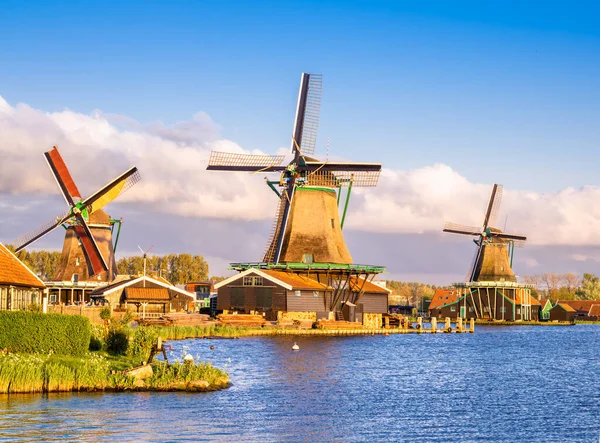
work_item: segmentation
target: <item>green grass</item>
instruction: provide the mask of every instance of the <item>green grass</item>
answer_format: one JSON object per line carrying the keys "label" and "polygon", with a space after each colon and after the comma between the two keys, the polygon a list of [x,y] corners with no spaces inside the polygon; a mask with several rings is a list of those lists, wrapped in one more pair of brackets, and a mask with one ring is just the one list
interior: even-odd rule
{"label": "green grass", "polygon": [[207,363],[169,365],[159,361],[153,367],[154,375],[146,382],[144,387],[136,386],[134,378],[126,375],[122,372],[140,364],[130,357],[117,357],[95,353],[89,353],[85,356],[77,357],[55,355],[25,354],[5,354],[0,354],[0,393],[28,393],[82,391],[101,391],[106,390],[117,391],[137,389],[165,390],[176,384],[184,385],[194,380],[204,380],[216,388],[223,387],[222,379],[228,379],[227,374]]}

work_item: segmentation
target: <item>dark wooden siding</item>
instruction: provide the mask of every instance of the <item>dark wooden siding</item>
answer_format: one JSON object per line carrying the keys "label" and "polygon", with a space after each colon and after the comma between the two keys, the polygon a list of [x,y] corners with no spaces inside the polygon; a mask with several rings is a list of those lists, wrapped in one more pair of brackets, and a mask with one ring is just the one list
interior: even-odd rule
{"label": "dark wooden siding", "polygon": [[388,295],[386,294],[365,293],[359,298],[358,303],[363,305],[363,312],[370,313],[388,313]]}
{"label": "dark wooden siding", "polygon": [[325,304],[324,291],[317,291],[319,297],[314,297],[312,289],[311,291],[304,290],[299,292],[302,294],[299,297],[295,295],[295,291],[287,291],[287,311],[291,311],[300,312],[304,311],[311,312],[322,312],[325,308]]}

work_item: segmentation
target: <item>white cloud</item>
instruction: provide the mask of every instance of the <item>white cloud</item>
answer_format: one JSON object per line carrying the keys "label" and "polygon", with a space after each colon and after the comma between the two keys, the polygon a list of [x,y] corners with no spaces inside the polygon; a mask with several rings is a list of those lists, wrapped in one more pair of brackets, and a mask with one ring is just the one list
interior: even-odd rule
{"label": "white cloud", "polygon": [[[149,214],[158,212],[201,218],[221,218],[239,220],[267,220],[273,216],[277,199],[262,181],[264,174],[237,174],[205,171],[211,149],[235,152],[248,152],[234,142],[220,136],[220,129],[207,114],[201,112],[194,115],[191,120],[167,126],[160,122],[142,124],[126,116],[103,114],[100,110],[86,115],[67,110],[48,114],[23,104],[12,106],[0,97],[0,193],[24,195],[23,211],[30,207],[33,212],[31,197],[58,193],[57,187],[45,164],[42,153],[54,145],[58,146],[83,194],[87,195],[133,164],[139,168],[143,180],[119,198],[119,202],[139,205],[139,210]],[[354,230],[391,233],[440,233],[445,221],[480,227],[492,184],[473,183],[443,163],[408,171],[383,170],[378,188],[357,188],[353,191],[347,227]],[[600,191],[598,187],[589,186],[581,189],[568,188],[556,193],[542,194],[518,190],[505,190],[497,227],[503,228],[508,213],[507,231],[525,234],[533,245],[600,245]],[[272,153],[288,153],[286,148],[274,149]]]}

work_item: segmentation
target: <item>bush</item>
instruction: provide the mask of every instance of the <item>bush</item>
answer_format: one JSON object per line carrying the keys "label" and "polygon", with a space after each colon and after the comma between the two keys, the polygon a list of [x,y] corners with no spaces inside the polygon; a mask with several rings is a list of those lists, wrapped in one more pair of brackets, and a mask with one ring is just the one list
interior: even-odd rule
{"label": "bush", "polygon": [[90,344],[91,326],[87,318],[76,315],[46,314],[37,312],[19,311],[0,311],[0,349],[5,349],[11,352],[24,353],[38,353],[47,354],[51,352],[64,355],[82,355],[87,352]]}
{"label": "bush", "polygon": [[107,350],[110,354],[117,355],[126,355],[129,345],[129,341],[127,335],[124,331],[120,330],[111,330],[107,337],[106,344]]}
{"label": "bush", "polygon": [[130,355],[134,357],[140,357],[144,360],[148,359],[152,347],[157,343],[158,335],[157,331],[150,327],[138,326],[135,330],[130,349]]}

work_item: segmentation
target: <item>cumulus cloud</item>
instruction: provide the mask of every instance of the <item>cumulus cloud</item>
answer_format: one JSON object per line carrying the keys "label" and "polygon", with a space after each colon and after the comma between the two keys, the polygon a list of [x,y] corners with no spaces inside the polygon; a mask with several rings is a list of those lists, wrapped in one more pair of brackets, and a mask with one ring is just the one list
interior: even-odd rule
{"label": "cumulus cloud", "polygon": [[[210,150],[248,152],[236,143],[221,136],[219,126],[205,113],[197,113],[189,120],[168,126],[160,122],[142,124],[127,116],[108,114],[96,111],[88,115],[66,110],[49,114],[22,104],[12,106],[0,97],[0,193],[28,196],[21,209],[31,208],[31,197],[58,193],[57,186],[47,168],[42,153],[54,145],[58,146],[83,194],[89,194],[132,165],[137,165],[144,179],[120,198],[118,202],[132,205],[141,211],[199,218],[215,218],[253,221],[270,219],[275,211],[276,198],[263,183],[262,174],[237,174],[206,171]],[[347,224],[349,230],[397,234],[440,233],[445,221],[480,227],[491,189],[491,183],[473,183],[445,164],[435,164],[421,169],[402,171],[383,168],[378,188],[356,188],[353,192]],[[599,245],[600,209],[600,188],[590,186],[579,189],[568,188],[557,193],[542,194],[520,190],[505,189],[498,227],[512,232],[526,234],[533,245]],[[287,153],[286,147],[271,152]]]}

